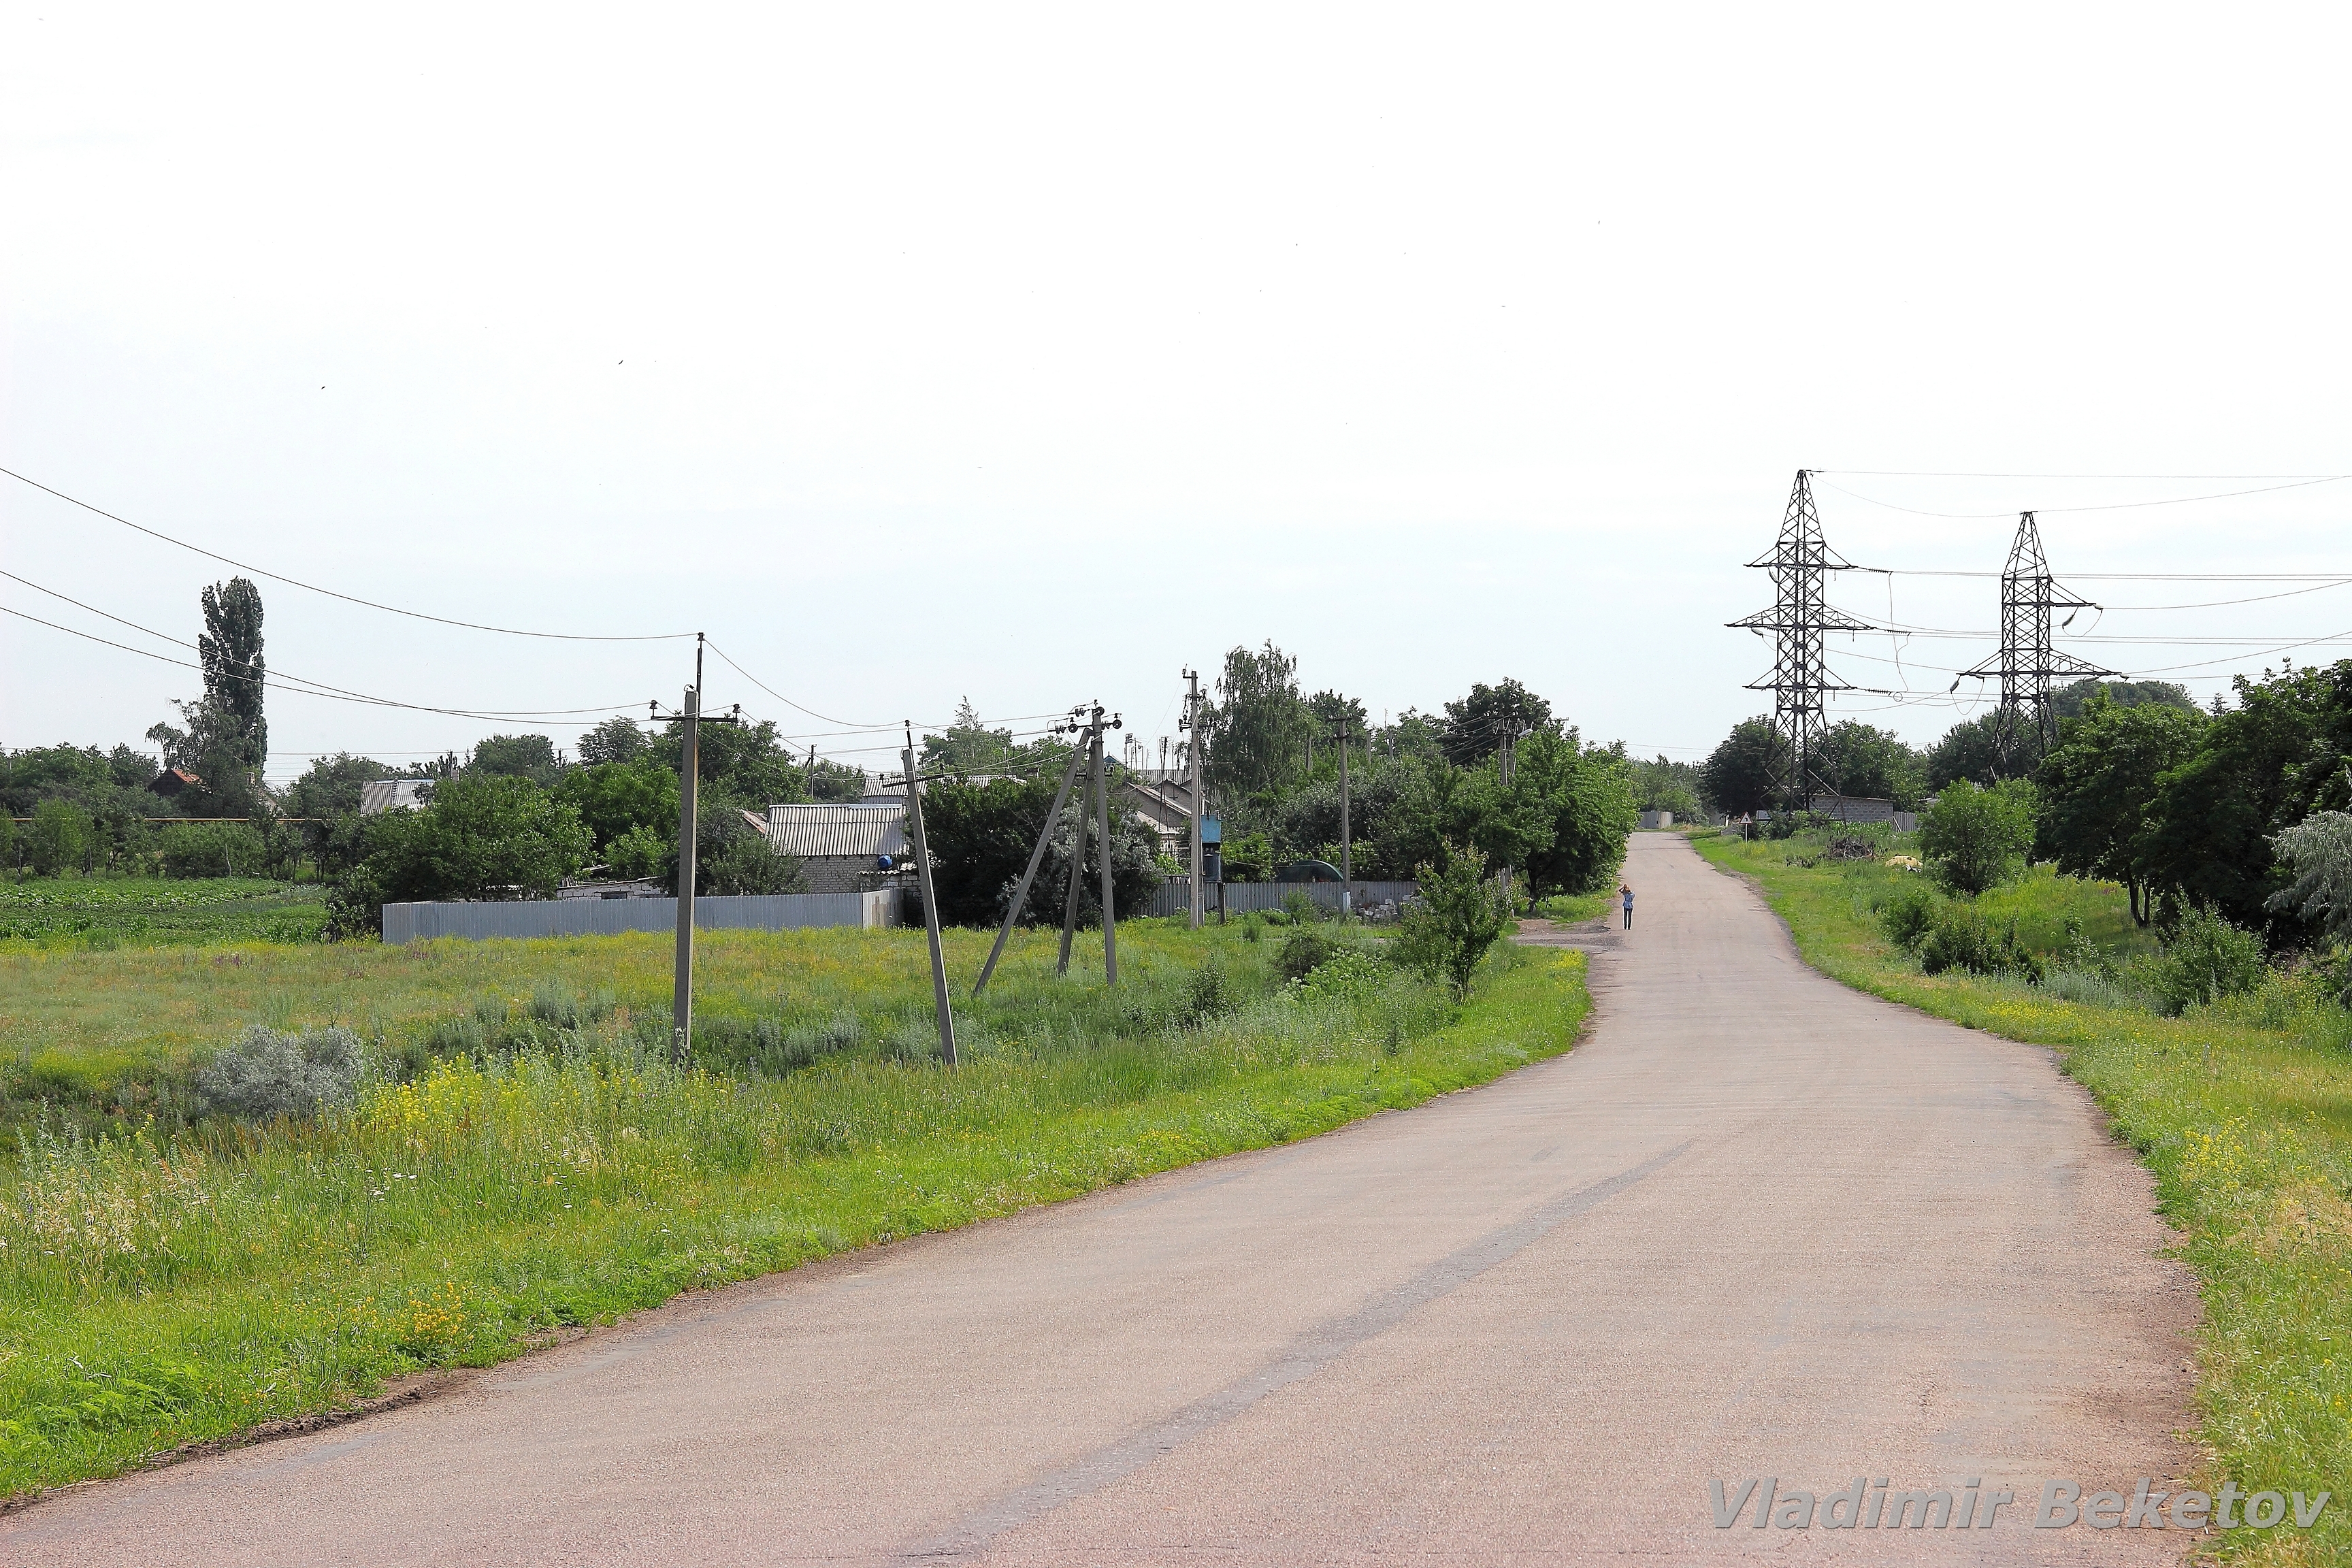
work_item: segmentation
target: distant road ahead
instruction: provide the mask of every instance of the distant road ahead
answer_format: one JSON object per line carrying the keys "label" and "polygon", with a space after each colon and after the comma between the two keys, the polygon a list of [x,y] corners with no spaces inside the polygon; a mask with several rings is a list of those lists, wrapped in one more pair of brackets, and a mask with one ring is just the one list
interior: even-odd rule
{"label": "distant road ahead", "polygon": [[1288,1147],[1193,1167],[1080,1201],[703,1295],[490,1373],[431,1403],[55,1500],[0,1521],[0,1562],[55,1564],[850,1563],[1674,1563],[1733,1552],[1793,1561],[2178,1563],[2187,1542],[2149,1531],[2028,1531],[2021,1503],[1986,1531],[1714,1530],[1708,1480],[1768,1476],[1819,1494],[1861,1477],[1923,1489],[1979,1478],[2023,1495],[2048,1476],[2119,1490],[2181,1470],[2194,1290],[2151,1214],[2151,1184],[2046,1056],[1853,994],[1807,970],[1754,894],[1706,868],[1678,836],[1634,837],[1638,929],[1593,944],[1599,1028],[1578,1051],[1495,1085]]}

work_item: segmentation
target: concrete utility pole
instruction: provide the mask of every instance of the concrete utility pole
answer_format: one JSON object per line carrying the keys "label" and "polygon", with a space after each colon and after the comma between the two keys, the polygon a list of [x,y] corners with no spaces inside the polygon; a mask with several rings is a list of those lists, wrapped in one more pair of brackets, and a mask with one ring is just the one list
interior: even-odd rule
{"label": "concrete utility pole", "polygon": [[1339,780],[1342,800],[1342,816],[1341,865],[1343,890],[1341,913],[1345,916],[1352,912],[1351,825],[1349,763],[1349,742],[1352,738],[1352,726],[1344,720],[1332,737],[1339,748]]}
{"label": "concrete utility pole", "polygon": [[1187,669],[1182,672],[1189,684],[1184,716],[1179,726],[1189,735],[1188,747],[1192,840],[1189,873],[1189,928],[1197,931],[1202,924],[1204,851],[1202,840],[1202,813],[1199,678],[1196,670]]}
{"label": "concrete utility pole", "polygon": [[677,886],[673,1005],[673,1057],[681,1068],[690,1064],[695,884],[697,870],[698,732],[702,677],[702,638],[698,633],[695,683],[685,689],[680,778],[681,810],[677,861]]}
{"label": "concrete utility pole", "polygon": [[1072,758],[1004,918],[973,992],[975,999],[982,993],[1003,950],[1013,928],[1026,905],[1027,897],[1061,817],[1062,811],[1087,758],[1087,750],[1074,747]]}
{"label": "concrete utility pole", "polygon": [[1092,754],[1092,771],[1099,846],[1099,885],[1105,949],[1107,986],[1117,985],[1116,926],[1114,900],[1114,879],[1109,828],[1105,760],[1104,713],[1098,703],[1092,711],[1095,734]]}
{"label": "concrete utility pole", "polygon": [[[1057,976],[1067,974],[1083,884],[1084,860],[1092,822],[1092,803],[1082,796],[1069,869],[1056,971]],[[1091,766],[1094,747],[1100,742],[1095,721],[1087,722],[1079,743],[1079,756],[1087,766],[1088,790],[1095,788],[1099,775]],[[1098,705],[1095,712],[1099,720]]]}
{"label": "concrete utility pole", "polygon": [[941,1055],[947,1068],[958,1067],[958,1055],[943,957],[940,926],[922,816],[919,782],[909,720],[906,726],[906,746],[903,753],[908,815],[925,916]]}

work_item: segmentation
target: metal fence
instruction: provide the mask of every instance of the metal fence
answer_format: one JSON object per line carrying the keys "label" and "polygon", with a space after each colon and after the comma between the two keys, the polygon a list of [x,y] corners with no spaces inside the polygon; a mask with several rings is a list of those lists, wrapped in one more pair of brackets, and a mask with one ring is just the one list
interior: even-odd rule
{"label": "metal fence", "polygon": [[[1231,915],[1281,908],[1291,892],[1304,892],[1319,906],[1335,910],[1340,907],[1341,884],[1328,881],[1302,883],[1224,883],[1223,908]],[[1384,902],[1398,902],[1418,892],[1412,881],[1357,881],[1347,885],[1352,891],[1352,907],[1359,911]],[[1187,877],[1167,878],[1147,913],[1160,917],[1185,912],[1190,907],[1190,885]],[[1204,910],[1213,912],[1218,907],[1218,888],[1212,883],[1204,888]]]}
{"label": "metal fence", "polygon": [[[469,939],[524,939],[643,931],[673,932],[677,922],[677,900],[665,897],[604,900],[564,900],[494,902],[387,903],[383,909],[384,942],[394,944],[441,937]],[[898,896],[895,890],[761,896],[703,896],[694,900],[697,929],[779,930],[824,927],[874,928],[897,924]]]}

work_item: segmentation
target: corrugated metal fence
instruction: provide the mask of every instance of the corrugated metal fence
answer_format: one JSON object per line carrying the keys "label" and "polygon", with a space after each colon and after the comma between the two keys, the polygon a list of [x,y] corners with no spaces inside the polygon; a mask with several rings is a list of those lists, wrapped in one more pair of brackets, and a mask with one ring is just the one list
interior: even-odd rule
{"label": "corrugated metal fence", "polygon": [[[1341,884],[1335,882],[1309,883],[1225,883],[1223,909],[1231,915],[1281,908],[1290,893],[1303,891],[1319,906],[1336,910],[1339,908]],[[1385,902],[1398,902],[1417,893],[1416,884],[1410,881],[1358,881],[1349,885],[1353,889],[1353,906],[1358,911]],[[1148,912],[1158,917],[1182,913],[1190,908],[1188,878],[1166,879]],[[1218,907],[1215,885],[1204,889],[1204,908],[1213,911]]]}
{"label": "corrugated metal fence", "polygon": [[[437,937],[519,939],[676,930],[677,900],[634,898],[607,900],[562,900],[502,902],[386,903],[383,908],[384,942],[395,944]],[[897,924],[898,893],[886,891],[760,896],[704,896],[694,900],[697,929],[779,930],[820,927],[878,927]]]}

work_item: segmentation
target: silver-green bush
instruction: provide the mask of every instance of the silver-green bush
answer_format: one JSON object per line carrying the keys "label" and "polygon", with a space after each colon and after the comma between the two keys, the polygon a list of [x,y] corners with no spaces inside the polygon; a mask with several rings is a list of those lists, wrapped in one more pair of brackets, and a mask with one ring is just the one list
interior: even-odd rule
{"label": "silver-green bush", "polygon": [[323,1107],[349,1102],[355,1097],[364,1060],[360,1038],[352,1030],[337,1025],[296,1034],[256,1025],[196,1072],[195,1086],[209,1108],[256,1120],[315,1116]]}

